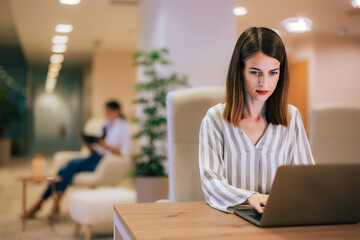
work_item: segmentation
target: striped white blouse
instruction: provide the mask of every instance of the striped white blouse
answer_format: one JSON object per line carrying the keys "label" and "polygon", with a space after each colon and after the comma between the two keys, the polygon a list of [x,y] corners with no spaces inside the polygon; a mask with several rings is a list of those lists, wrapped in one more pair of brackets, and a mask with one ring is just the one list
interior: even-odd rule
{"label": "striped white blouse", "polygon": [[202,121],[199,138],[199,158],[200,172],[202,187],[207,203],[212,207],[222,211],[229,212],[233,211],[232,207],[242,203],[250,196],[256,192],[268,194],[277,169],[280,165],[295,164],[315,164],[303,125],[299,111],[296,107],[289,105],[289,126],[287,127],[280,125],[269,124],[265,132],[256,145],[254,145],[241,128],[237,128],[222,118],[222,114],[224,110],[225,104],[220,103],[210,108]]}

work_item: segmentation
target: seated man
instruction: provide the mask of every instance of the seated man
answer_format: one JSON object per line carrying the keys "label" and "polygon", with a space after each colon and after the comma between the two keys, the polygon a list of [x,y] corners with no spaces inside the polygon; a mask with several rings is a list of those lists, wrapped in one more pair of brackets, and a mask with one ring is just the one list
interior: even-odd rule
{"label": "seated man", "polygon": [[[103,129],[102,138],[97,139],[95,143],[88,143],[87,145],[91,152],[90,156],[86,158],[72,160],[67,165],[60,169],[57,175],[62,177],[62,181],[56,184],[56,189],[54,205],[49,216],[51,219],[55,219],[57,214],[59,211],[59,204],[62,196],[67,187],[72,181],[74,175],[80,172],[91,172],[95,170],[102,157],[109,154],[122,155],[129,155],[130,139],[126,124],[123,118],[120,105],[115,101],[110,101],[106,103],[106,108],[105,112],[107,121]],[[34,216],[36,212],[40,209],[44,201],[48,199],[52,194],[51,186],[49,185],[41,197],[30,209],[26,214],[25,217],[29,218]]]}

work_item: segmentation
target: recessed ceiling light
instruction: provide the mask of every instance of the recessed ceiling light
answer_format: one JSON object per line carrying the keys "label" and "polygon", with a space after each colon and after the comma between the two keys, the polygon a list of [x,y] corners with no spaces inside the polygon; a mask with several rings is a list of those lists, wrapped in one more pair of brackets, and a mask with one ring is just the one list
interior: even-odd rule
{"label": "recessed ceiling light", "polygon": [[60,70],[62,67],[61,63],[50,63],[49,66],[49,71],[60,71]]}
{"label": "recessed ceiling light", "polygon": [[54,78],[58,77],[59,73],[59,71],[49,71],[47,75],[48,78]]}
{"label": "recessed ceiling light", "polygon": [[47,78],[45,84],[45,91],[48,93],[52,93],[54,90],[56,86],[57,80],[57,78]]}
{"label": "recessed ceiling light", "polygon": [[64,56],[61,54],[52,54],[50,58],[50,62],[53,63],[62,63],[64,59]]}
{"label": "recessed ceiling light", "polygon": [[73,25],[69,24],[57,24],[55,28],[56,33],[57,32],[64,33],[68,33],[72,31],[73,29]]}
{"label": "recessed ceiling light", "polygon": [[55,87],[57,80],[56,78],[47,78],[46,81],[46,86],[49,87]]}
{"label": "recessed ceiling light", "polygon": [[310,19],[303,17],[299,17],[297,18],[290,18],[286,19],[283,21],[286,29],[289,32],[306,32],[311,31],[312,22]]}
{"label": "recessed ceiling light", "polygon": [[240,16],[241,15],[246,15],[247,13],[247,9],[244,7],[235,7],[233,10],[234,15]]}
{"label": "recessed ceiling light", "polygon": [[57,53],[64,53],[66,51],[67,47],[65,44],[54,44],[52,47],[52,52]]}
{"label": "recessed ceiling light", "polygon": [[352,2],[351,3],[354,8],[360,8],[360,0],[352,0]]}
{"label": "recessed ceiling light", "polygon": [[68,36],[54,36],[52,39],[52,43],[55,44],[66,44],[68,41]]}
{"label": "recessed ceiling light", "polygon": [[62,4],[71,5],[75,5],[80,3],[82,1],[80,0],[60,0],[58,1]]}
{"label": "recessed ceiling light", "polygon": [[45,87],[45,89],[46,93],[51,94],[52,92],[53,94],[54,88]]}

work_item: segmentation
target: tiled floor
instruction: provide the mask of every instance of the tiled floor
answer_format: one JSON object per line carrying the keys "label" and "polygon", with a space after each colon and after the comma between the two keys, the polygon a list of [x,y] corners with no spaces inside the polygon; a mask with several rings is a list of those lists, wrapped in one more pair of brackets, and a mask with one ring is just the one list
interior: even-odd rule
{"label": "tiled floor", "polygon": [[[72,192],[84,190],[82,188],[76,187],[70,187],[65,194],[61,206],[61,213],[55,226],[55,230],[52,229],[47,219],[51,206],[51,201],[46,203],[37,215],[35,219],[31,219],[27,221],[27,226],[24,233],[21,229],[21,222],[20,218],[21,208],[22,190],[20,182],[15,179],[20,176],[26,176],[31,174],[30,167],[30,158],[13,158],[10,165],[6,167],[0,167],[0,239],[12,239],[16,240],[23,239],[35,239],[39,240],[46,239],[83,239],[83,234],[77,238],[73,236],[74,224],[69,215],[68,209],[68,200]],[[28,206],[36,200],[41,194],[44,189],[44,184],[30,184],[27,189]],[[95,226],[93,239],[112,239],[112,226]],[[122,187],[133,188],[132,179],[125,179],[121,184]],[[52,164],[51,158],[47,158],[47,172],[51,174]]]}

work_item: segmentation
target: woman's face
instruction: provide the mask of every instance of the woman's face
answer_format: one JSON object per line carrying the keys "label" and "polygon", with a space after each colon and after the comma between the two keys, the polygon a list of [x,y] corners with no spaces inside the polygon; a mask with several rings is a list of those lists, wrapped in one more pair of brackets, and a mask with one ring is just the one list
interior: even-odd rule
{"label": "woman's face", "polygon": [[251,101],[258,101],[265,102],[271,95],[274,91],[276,87],[279,78],[280,70],[280,62],[276,59],[268,56],[261,52],[259,52],[249,57],[245,62],[245,66],[243,71],[244,81],[244,86],[246,98]]}

